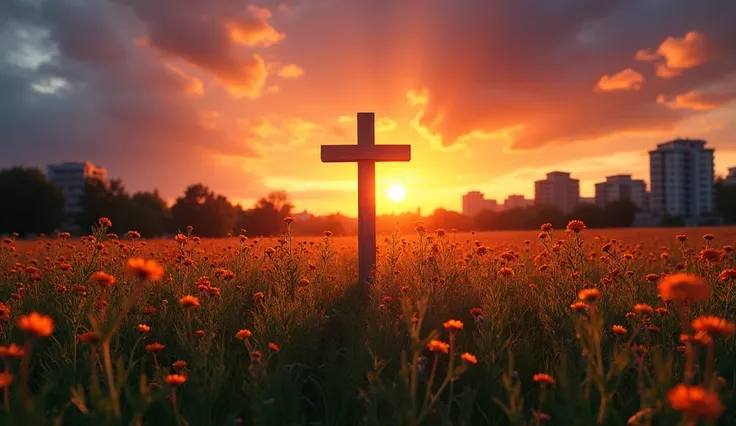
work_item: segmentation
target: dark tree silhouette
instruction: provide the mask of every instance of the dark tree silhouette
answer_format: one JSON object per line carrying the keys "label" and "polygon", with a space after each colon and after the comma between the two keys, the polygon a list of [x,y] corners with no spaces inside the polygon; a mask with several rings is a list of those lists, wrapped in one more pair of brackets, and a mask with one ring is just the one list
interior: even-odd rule
{"label": "dark tree silhouette", "polygon": [[631,201],[623,199],[611,202],[606,205],[603,211],[606,226],[611,227],[628,227],[632,226],[636,218],[637,213],[640,211],[639,207]]}
{"label": "dark tree silhouette", "polygon": [[256,204],[253,209],[242,211],[237,222],[238,229],[245,229],[250,236],[272,236],[279,235],[286,230],[283,218],[290,215],[293,207],[285,191],[275,191],[260,199]]}
{"label": "dark tree silhouette", "polygon": [[42,172],[34,168],[15,167],[0,171],[0,199],[2,203],[0,210],[0,233],[7,233],[16,232],[21,235],[44,233],[50,233],[59,228],[63,223],[65,200],[62,190],[46,179]]}
{"label": "dark tree silhouette", "polygon": [[724,221],[729,224],[733,224],[736,223],[736,185],[729,185],[720,177],[715,184],[715,192],[716,212],[723,217]]}
{"label": "dark tree silhouette", "polygon": [[76,223],[83,229],[89,229],[92,225],[97,223],[98,218],[103,217],[107,217],[111,220],[113,224],[111,232],[123,233],[130,230],[129,226],[126,222],[127,210],[130,197],[123,185],[122,180],[118,179],[109,180],[108,184],[97,179],[88,179],[85,183],[84,194],[81,201],[82,212],[76,216]]}
{"label": "dark tree silhouette", "polygon": [[171,224],[171,212],[164,199],[162,199],[157,190],[151,192],[139,192],[133,195],[126,209],[126,217],[125,221],[130,230],[138,231],[143,237],[159,236],[173,230]]}
{"label": "dark tree silhouette", "polygon": [[426,220],[426,227],[428,231],[434,231],[438,229],[444,229],[448,232],[453,229],[457,229],[459,231],[469,231],[473,229],[473,223],[472,219],[458,212],[447,210],[443,208],[437,208]]}
{"label": "dark tree silhouette", "polygon": [[570,219],[582,220],[588,228],[601,228],[609,226],[604,210],[600,207],[594,204],[580,204],[570,213]]}
{"label": "dark tree silhouette", "polygon": [[190,185],[186,190],[183,197],[179,197],[171,208],[171,212],[174,228],[183,232],[187,226],[193,226],[195,234],[204,237],[224,237],[233,231],[236,219],[236,210],[226,197],[216,194],[202,184]]}

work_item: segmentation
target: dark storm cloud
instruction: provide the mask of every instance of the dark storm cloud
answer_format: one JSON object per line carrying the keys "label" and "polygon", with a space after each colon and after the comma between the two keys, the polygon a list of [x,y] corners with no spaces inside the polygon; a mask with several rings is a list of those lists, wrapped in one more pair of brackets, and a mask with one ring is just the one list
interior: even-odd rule
{"label": "dark storm cloud", "polygon": [[247,144],[221,127],[203,124],[202,116],[209,112],[191,99],[193,84],[198,82],[164,63],[156,51],[137,45],[136,40],[145,32],[142,24],[128,5],[96,0],[49,0],[37,2],[10,0],[0,4],[0,14],[3,18],[0,46],[0,153],[3,165],[20,163],[42,165],[46,163],[67,160],[93,159],[113,169],[142,170],[151,175],[161,172],[183,171],[175,163],[199,161],[208,153],[247,157],[256,155]]}

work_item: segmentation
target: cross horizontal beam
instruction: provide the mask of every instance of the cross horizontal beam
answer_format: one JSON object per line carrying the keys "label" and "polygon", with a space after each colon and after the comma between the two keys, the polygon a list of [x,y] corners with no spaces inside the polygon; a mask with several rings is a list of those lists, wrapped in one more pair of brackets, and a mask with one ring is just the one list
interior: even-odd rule
{"label": "cross horizontal beam", "polygon": [[321,162],[351,162],[364,161],[387,162],[405,162],[411,160],[411,145],[406,145],[323,145],[321,148]]}

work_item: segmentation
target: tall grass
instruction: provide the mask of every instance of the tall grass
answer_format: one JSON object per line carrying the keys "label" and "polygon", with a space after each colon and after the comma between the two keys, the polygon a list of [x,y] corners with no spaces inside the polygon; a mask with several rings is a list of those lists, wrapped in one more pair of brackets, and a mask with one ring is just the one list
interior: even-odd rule
{"label": "tall grass", "polygon": [[688,239],[671,235],[663,242],[654,231],[631,243],[593,235],[580,223],[571,223],[565,231],[544,226],[537,238],[488,245],[475,239],[481,236],[426,230],[420,223],[409,237],[398,229],[380,243],[374,284],[368,299],[356,290],[356,246],[327,232],[321,239],[299,240],[290,233],[297,224],[288,219],[289,231],[280,238],[253,240],[241,235],[225,240],[200,240],[191,228],[171,241],[143,241],[134,231],[119,237],[108,233],[109,222],[100,219],[88,237],[73,242],[66,233],[29,243],[6,239],[0,250],[0,351],[1,425],[473,425],[655,425],[736,424],[734,330],[736,258],[728,243],[735,231],[723,228],[722,235]]}

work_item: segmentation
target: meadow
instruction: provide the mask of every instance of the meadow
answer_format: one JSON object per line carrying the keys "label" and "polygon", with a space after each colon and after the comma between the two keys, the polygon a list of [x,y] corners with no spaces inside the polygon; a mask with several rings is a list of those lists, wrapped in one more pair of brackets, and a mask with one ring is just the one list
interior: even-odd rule
{"label": "meadow", "polygon": [[592,230],[575,220],[562,230],[543,225],[540,231],[466,234],[424,228],[422,224],[403,224],[393,234],[380,236],[375,282],[368,295],[356,290],[357,253],[355,239],[326,235],[305,240],[290,234],[300,224],[287,217],[289,232],[278,238],[247,238],[247,233],[220,240],[199,239],[194,228],[172,239],[143,241],[134,230],[122,236],[108,233],[109,220],[101,218],[87,238],[75,239],[64,233],[26,242],[7,237],[0,247],[0,425],[404,425],[736,425],[734,318],[736,310],[736,228]]}

